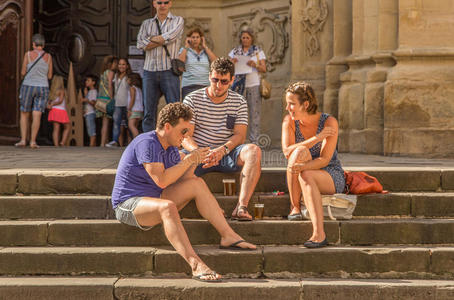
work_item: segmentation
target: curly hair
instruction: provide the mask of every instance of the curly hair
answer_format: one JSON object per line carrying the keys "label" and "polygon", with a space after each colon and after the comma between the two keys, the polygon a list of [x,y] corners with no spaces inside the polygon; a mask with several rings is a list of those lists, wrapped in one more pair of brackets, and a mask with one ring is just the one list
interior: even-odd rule
{"label": "curly hair", "polygon": [[316,113],[318,109],[318,105],[316,97],[313,89],[309,83],[302,81],[298,82],[296,82],[291,84],[286,88],[285,93],[291,93],[297,95],[300,104],[303,105],[303,103],[307,101],[309,102],[309,107],[308,105],[307,112],[310,114],[314,114]]}
{"label": "curly hair", "polygon": [[191,37],[193,33],[198,33],[201,38],[204,36],[203,31],[202,32],[201,28],[197,27],[194,27],[192,28],[188,31],[186,35],[187,37]]}
{"label": "curly hair", "polygon": [[228,57],[222,56],[224,57],[219,57],[211,63],[210,70],[210,74],[214,71],[219,74],[222,75],[230,74],[231,79],[235,72],[234,68],[234,64]]}
{"label": "curly hair", "polygon": [[170,125],[175,126],[178,124],[180,118],[186,121],[190,121],[193,115],[192,111],[190,107],[184,104],[176,102],[178,103],[170,103],[163,107],[158,116],[157,125],[157,129],[163,129],[166,123],[170,123]]}

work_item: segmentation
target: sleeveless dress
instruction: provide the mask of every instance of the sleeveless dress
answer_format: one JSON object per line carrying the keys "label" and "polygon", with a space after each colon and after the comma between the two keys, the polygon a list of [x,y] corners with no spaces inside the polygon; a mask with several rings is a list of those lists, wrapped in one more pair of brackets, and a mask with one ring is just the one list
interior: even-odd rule
{"label": "sleeveless dress", "polygon": [[[97,96],[99,98],[110,98],[110,96],[108,93],[108,88],[109,84],[108,75],[109,70],[106,70],[101,74],[100,79],[99,86]],[[106,113],[96,110],[96,116],[97,118],[102,117],[106,117],[111,119],[113,117]]]}
{"label": "sleeveless dress", "polygon": [[[343,193],[345,188],[345,184],[344,171],[339,160],[337,156],[337,150],[335,150],[331,159],[328,165],[321,169],[327,171],[332,178],[335,186],[336,193]],[[305,140],[300,130],[299,121],[295,119],[295,143],[301,142]],[[319,142],[309,149],[313,159],[320,157],[321,148],[322,142]],[[317,130],[317,134],[321,132],[323,129],[326,121],[330,115],[322,112],[319,122]]]}

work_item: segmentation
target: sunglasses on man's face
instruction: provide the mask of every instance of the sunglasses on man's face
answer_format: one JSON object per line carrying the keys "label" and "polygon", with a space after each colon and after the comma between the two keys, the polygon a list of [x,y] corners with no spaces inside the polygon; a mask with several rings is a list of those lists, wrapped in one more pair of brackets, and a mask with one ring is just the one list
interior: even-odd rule
{"label": "sunglasses on man's face", "polygon": [[222,85],[228,85],[230,82],[230,80],[226,79],[220,79],[213,77],[209,79],[211,80],[211,81],[216,84],[219,82],[221,82]]}
{"label": "sunglasses on man's face", "polygon": [[188,134],[189,129],[187,128],[185,128],[181,130],[181,134],[184,136],[187,132]]}
{"label": "sunglasses on man's face", "polygon": [[165,5],[169,4],[170,1],[158,1],[156,2],[159,6],[160,5],[164,4]]}

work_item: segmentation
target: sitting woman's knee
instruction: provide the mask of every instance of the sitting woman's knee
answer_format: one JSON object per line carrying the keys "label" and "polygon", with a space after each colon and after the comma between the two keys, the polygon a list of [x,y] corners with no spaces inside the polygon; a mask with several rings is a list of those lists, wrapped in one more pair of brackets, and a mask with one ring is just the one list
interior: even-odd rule
{"label": "sitting woman's knee", "polygon": [[308,148],[304,146],[298,146],[291,154],[288,160],[288,165],[291,166],[294,164],[299,163],[303,163],[312,160],[312,156]]}

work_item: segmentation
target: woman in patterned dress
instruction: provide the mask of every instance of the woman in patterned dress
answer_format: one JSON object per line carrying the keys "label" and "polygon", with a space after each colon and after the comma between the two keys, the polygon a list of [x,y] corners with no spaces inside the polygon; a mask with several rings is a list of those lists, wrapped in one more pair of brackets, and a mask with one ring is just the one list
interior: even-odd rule
{"label": "woman in patterned dress", "polygon": [[313,226],[312,236],[303,245],[308,248],[316,248],[323,247],[328,244],[324,230],[323,219],[322,194],[343,193],[345,186],[345,181],[342,167],[337,157],[338,122],[335,118],[327,114],[318,112],[318,104],[312,87],[307,82],[298,82],[290,85],[286,90],[286,110],[290,113],[283,119],[282,130],[282,150],[288,160],[287,173],[287,180],[292,210],[288,216],[289,220],[302,220],[300,199],[302,195]]}

